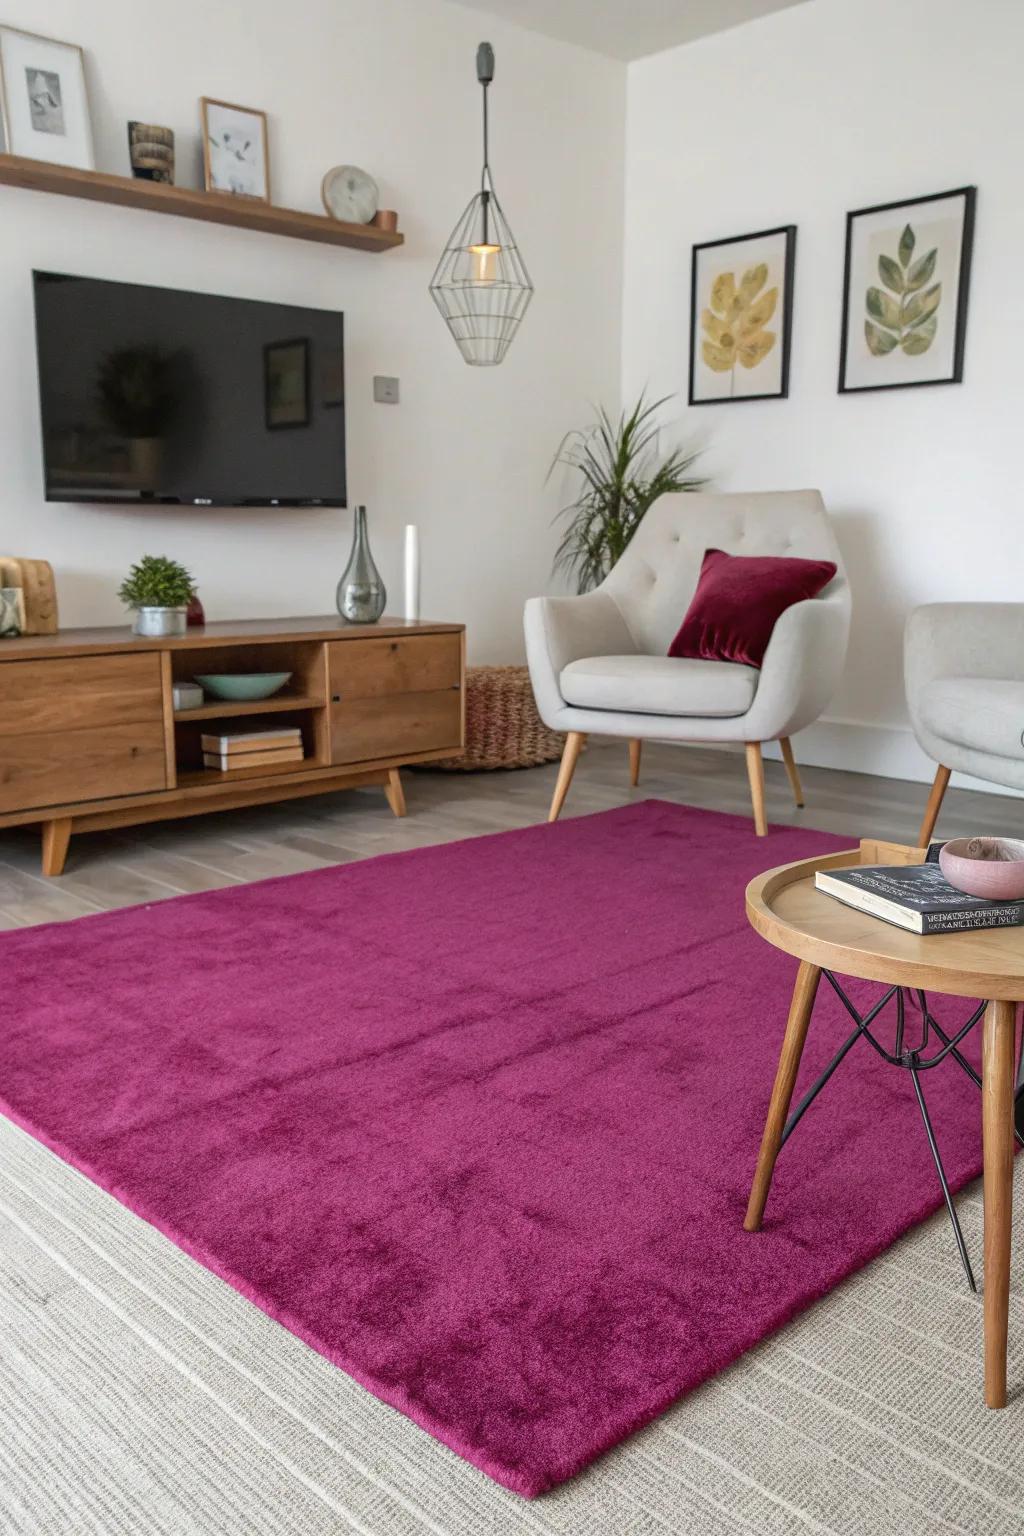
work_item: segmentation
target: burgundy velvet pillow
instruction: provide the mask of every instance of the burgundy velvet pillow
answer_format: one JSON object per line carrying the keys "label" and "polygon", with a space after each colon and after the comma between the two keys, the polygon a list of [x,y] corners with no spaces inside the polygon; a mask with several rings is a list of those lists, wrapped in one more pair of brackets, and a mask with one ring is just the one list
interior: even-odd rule
{"label": "burgundy velvet pillow", "polygon": [[669,647],[669,656],[730,661],[760,667],[775,624],[782,612],[797,601],[815,597],[836,576],[837,566],[831,561],[769,556],[733,556],[716,548],[705,552],[697,588],[680,629]]}

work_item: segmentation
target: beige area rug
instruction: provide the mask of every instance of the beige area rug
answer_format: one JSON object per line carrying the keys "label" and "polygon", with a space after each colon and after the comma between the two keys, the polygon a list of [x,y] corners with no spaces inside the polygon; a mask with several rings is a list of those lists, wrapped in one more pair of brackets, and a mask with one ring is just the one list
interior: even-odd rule
{"label": "beige area rug", "polygon": [[[945,1214],[934,1218],[791,1325],[573,1481],[531,1504],[505,1491],[358,1386],[6,1120],[0,1121],[0,1529],[7,1536],[163,1536],[325,1536],[348,1532],[371,1536],[797,1536],[936,1536],[948,1532],[1024,1536],[1024,1242],[1017,1240],[1011,1320],[1011,1407],[995,1414],[981,1405],[981,1303],[966,1292]],[[972,1253],[980,1254],[981,1193],[974,1185],[958,1203]],[[1018,1166],[1017,1201],[1024,1202],[1024,1166]]]}

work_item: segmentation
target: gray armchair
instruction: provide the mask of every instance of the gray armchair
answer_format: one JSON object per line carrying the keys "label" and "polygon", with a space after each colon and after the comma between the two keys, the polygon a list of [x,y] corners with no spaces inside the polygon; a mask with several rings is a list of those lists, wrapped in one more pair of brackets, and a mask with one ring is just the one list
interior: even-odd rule
{"label": "gray armchair", "polygon": [[[804,803],[789,737],[816,719],[831,697],[844,663],[850,619],[850,597],[839,548],[818,491],[780,493],[665,495],[650,509],[625,554],[598,589],[582,596],[533,598],[527,602],[525,616],[527,656],[539,711],[548,727],[568,733],[549,818],[559,816],[584,741],[591,732],[629,739],[633,784],[638,780],[642,739],[745,743],[756,831],[767,832],[761,743],[779,739],[797,805]],[[794,556],[835,561],[838,575],[818,598],[794,604],[779,617],[760,669],[729,662],[671,658],[666,654],[694,594],[704,553],[713,546],[733,554]]]}
{"label": "gray armchair", "polygon": [[1006,787],[1024,790],[1024,604],[972,602],[929,604],[911,613],[905,634],[905,680],[912,727],[919,745],[938,765],[919,835],[919,846],[926,846],[931,838],[951,772],[955,769]]}

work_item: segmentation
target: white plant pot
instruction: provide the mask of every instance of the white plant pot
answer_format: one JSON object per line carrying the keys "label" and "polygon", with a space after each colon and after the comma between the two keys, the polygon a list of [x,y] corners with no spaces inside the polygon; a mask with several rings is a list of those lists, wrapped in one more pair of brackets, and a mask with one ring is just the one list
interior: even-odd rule
{"label": "white plant pot", "polygon": [[184,636],[186,632],[187,606],[179,607],[141,607],[136,610],[132,628],[136,635],[152,638],[162,638]]}

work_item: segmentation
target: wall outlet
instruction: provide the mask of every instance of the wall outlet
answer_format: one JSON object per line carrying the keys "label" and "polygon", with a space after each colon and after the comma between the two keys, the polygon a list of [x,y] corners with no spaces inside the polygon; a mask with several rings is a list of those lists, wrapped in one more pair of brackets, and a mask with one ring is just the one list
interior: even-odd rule
{"label": "wall outlet", "polygon": [[399,381],[398,377],[380,376],[373,376],[373,398],[376,403],[399,404]]}

